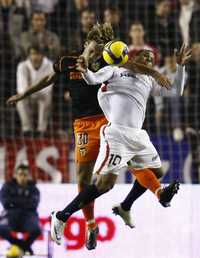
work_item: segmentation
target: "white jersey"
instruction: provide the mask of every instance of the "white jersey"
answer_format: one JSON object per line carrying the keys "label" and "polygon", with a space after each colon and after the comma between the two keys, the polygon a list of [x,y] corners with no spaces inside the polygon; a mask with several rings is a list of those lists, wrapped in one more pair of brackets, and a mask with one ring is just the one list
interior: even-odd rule
{"label": "white jersey", "polygon": [[[23,93],[29,86],[34,84],[36,83],[46,76],[53,72],[53,64],[51,60],[45,57],[44,56],[41,66],[40,65],[39,69],[35,69],[32,64],[29,58],[24,61],[20,62],[17,67],[17,93]],[[50,86],[44,89],[39,92],[37,92],[35,96],[48,93],[52,91],[52,85],[50,85]]]}
{"label": "white jersey", "polygon": [[[145,118],[146,107],[148,99],[150,95],[159,96],[169,95],[169,91],[165,88],[161,87],[151,76],[144,75],[136,73],[122,67],[112,66],[107,66],[97,71],[99,72],[94,73],[89,70],[83,74],[83,77],[88,84],[97,84],[104,83],[101,87],[98,92],[98,100],[101,107],[108,121],[113,124],[128,127],[134,128],[141,129]],[[182,95],[184,87],[185,75],[185,68],[177,65],[177,69],[176,74],[174,81],[172,85],[173,90],[173,94]]]}

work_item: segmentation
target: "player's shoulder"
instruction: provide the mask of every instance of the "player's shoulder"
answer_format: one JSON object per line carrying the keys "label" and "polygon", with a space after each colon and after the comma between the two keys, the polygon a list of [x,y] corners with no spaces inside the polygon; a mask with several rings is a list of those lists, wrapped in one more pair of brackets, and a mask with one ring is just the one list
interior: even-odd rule
{"label": "player's shoulder", "polygon": [[107,65],[101,68],[101,70],[105,72],[112,72],[115,76],[115,74],[119,73],[120,69],[117,65]]}

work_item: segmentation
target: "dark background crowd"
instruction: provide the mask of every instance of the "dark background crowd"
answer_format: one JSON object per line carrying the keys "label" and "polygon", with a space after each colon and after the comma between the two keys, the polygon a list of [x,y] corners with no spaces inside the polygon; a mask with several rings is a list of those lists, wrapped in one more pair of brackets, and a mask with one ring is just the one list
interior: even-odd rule
{"label": "dark background crowd", "polygon": [[[45,58],[53,63],[60,55],[75,52],[81,53],[87,33],[96,22],[111,22],[116,37],[126,42],[129,46],[131,58],[138,51],[145,48],[151,49],[155,52],[157,68],[173,80],[176,68],[176,61],[173,54],[175,48],[179,48],[183,41],[193,49],[193,57],[187,68],[187,81],[184,96],[179,98],[173,97],[158,98],[150,99],[147,111],[147,118],[145,122],[145,127],[151,135],[169,135],[176,141],[181,141],[187,136],[192,147],[192,157],[197,161],[195,165],[199,166],[198,157],[199,126],[200,106],[199,76],[200,64],[200,0],[194,0],[98,0],[0,0],[0,138],[15,138],[23,134],[23,126],[21,126],[20,119],[23,115],[24,107],[18,109],[6,106],[6,99],[17,92],[17,72],[19,64],[28,58],[30,47],[34,44],[38,44]],[[32,137],[45,136],[57,137],[70,134],[72,121],[71,116],[71,100],[62,82],[58,82],[58,87],[54,87],[51,93],[51,99],[43,113],[49,112],[48,124],[39,126],[41,132],[32,133]]]}

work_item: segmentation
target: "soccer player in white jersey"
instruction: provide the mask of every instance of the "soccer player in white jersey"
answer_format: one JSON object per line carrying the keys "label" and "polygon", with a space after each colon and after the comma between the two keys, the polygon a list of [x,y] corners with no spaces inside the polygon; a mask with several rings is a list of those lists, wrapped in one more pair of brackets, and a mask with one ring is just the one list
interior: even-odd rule
{"label": "soccer player in white jersey", "polygon": [[[113,66],[107,66],[94,73],[87,69],[86,62],[82,59],[79,63],[79,70],[81,70],[84,78],[88,84],[97,84],[104,83],[99,90],[98,95],[99,103],[109,123],[101,128],[101,144],[99,154],[93,171],[99,175],[96,183],[89,186],[77,195],[68,206],[61,211],[52,213],[51,230],[52,239],[58,244],[60,244],[65,224],[71,215],[92,201],[111,189],[115,184],[118,174],[130,161],[138,173],[144,175],[145,169],[155,171],[161,169],[161,162],[157,152],[150,140],[146,131],[142,129],[143,122],[145,117],[146,105],[149,95],[162,95],[169,94],[166,89],[157,84],[155,80],[150,76],[139,74],[123,67]],[[172,84],[172,94],[182,95],[184,88],[185,68],[184,66],[191,56],[191,52],[183,45],[177,55],[177,70],[174,82]],[[177,192],[178,184],[176,182],[163,189],[159,186],[152,191],[158,196],[159,200],[164,206],[168,206],[175,193]],[[150,52],[143,51],[143,54],[140,53],[140,62],[148,65],[152,65],[154,57]]]}

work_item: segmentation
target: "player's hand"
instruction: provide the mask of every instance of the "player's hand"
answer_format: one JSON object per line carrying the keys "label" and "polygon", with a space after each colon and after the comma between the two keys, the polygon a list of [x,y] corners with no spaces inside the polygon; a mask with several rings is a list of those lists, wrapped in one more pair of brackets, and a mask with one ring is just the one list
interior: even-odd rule
{"label": "player's hand", "polygon": [[79,72],[85,73],[87,71],[88,65],[87,61],[86,60],[83,56],[80,56],[77,60],[76,66],[76,70],[81,71]]}
{"label": "player's hand", "polygon": [[7,104],[9,105],[13,105],[16,104],[16,103],[24,98],[24,94],[17,94],[12,96],[7,100]]}
{"label": "player's hand", "polygon": [[164,75],[156,71],[154,75],[154,78],[159,85],[168,89],[171,89],[171,85],[172,85],[170,80]]}
{"label": "player's hand", "polygon": [[188,62],[191,57],[192,53],[192,49],[189,48],[183,43],[179,51],[176,50],[174,51],[176,56],[176,61],[178,65],[182,65],[183,66]]}

